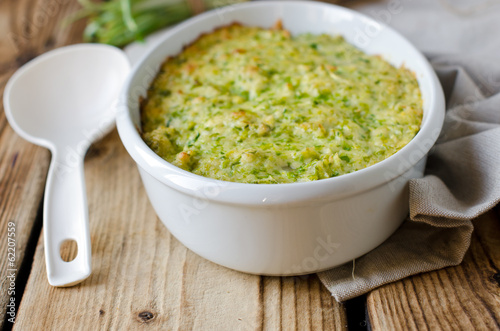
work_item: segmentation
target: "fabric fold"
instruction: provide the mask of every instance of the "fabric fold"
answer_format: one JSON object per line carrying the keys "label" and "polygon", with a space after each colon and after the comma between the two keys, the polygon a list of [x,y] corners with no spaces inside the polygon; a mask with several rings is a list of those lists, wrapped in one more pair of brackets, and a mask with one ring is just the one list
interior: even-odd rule
{"label": "fabric fold", "polygon": [[[448,107],[442,132],[436,144],[429,155],[424,178],[409,180],[409,216],[402,225],[388,240],[372,251],[350,263],[319,273],[319,278],[330,291],[337,301],[344,301],[366,293],[380,286],[417,274],[459,264],[469,248],[473,229],[473,219],[488,211],[500,202],[500,64],[491,53],[495,51],[500,55],[500,41],[495,39],[493,34],[478,34],[478,38],[484,38],[485,49],[469,49],[462,45],[455,45],[464,52],[447,54],[441,49],[426,51],[432,64],[439,77],[445,93]],[[398,26],[398,22],[417,22],[429,11],[447,11],[437,2],[424,1],[417,3],[404,2],[406,6],[394,23],[396,29],[401,28],[410,40],[421,41],[417,35],[420,31],[408,31],[404,26]],[[471,19],[475,25],[487,31],[499,31],[500,22],[480,18],[480,13]],[[466,29],[473,23],[460,20],[448,14],[439,17],[454,20],[452,25]],[[435,38],[455,37],[461,33],[460,28],[441,31]],[[427,18],[429,24],[421,29],[432,29],[434,24],[446,24],[446,21],[432,22]],[[382,8],[388,4],[384,2],[364,9],[369,15],[372,8]],[[439,42],[434,41],[435,47],[440,49]],[[500,8],[496,7],[497,15],[500,14]]]}

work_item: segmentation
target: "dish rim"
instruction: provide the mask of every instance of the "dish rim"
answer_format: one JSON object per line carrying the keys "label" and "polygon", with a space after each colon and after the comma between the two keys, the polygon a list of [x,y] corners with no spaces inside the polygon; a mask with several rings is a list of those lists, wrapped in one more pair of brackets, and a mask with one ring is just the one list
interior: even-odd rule
{"label": "dish rim", "polygon": [[[330,4],[311,1],[267,1],[241,3],[209,11],[187,20],[166,32],[140,59],[133,67],[122,91],[117,120],[118,131],[123,144],[136,163],[148,173],[163,183],[188,195],[207,188],[218,188],[218,194],[207,197],[211,200],[229,203],[268,205],[272,204],[305,201],[312,199],[320,199],[323,194],[333,195],[342,198],[382,185],[402,176],[424,158],[437,139],[444,120],[444,95],[436,74],[427,60],[406,38],[392,28],[365,15],[350,9]],[[378,163],[354,172],[326,179],[304,182],[269,184],[256,184],[224,181],[198,175],[177,167],[157,155],[142,139],[139,128],[135,126],[129,106],[135,99],[130,97],[133,79],[148,60],[170,38],[186,29],[224,11],[243,10],[249,7],[272,7],[277,6],[300,6],[323,7],[329,10],[335,10],[355,16],[369,24],[377,24],[400,39],[409,46],[417,60],[422,63],[424,70],[431,87],[431,93],[427,96],[429,108],[424,114],[420,130],[410,142],[394,154]],[[186,45],[193,41],[186,40]]]}

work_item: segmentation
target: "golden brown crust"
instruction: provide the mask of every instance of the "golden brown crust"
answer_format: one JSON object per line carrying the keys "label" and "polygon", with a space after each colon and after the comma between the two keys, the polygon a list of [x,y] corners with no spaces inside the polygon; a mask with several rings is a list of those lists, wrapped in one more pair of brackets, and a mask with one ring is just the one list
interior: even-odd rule
{"label": "golden brown crust", "polygon": [[281,30],[283,29],[282,20],[280,19],[278,19],[273,26],[272,29],[277,30]]}
{"label": "golden brown crust", "polygon": [[[242,26],[241,22],[234,21],[234,22],[224,25],[216,27],[211,31],[200,34],[197,38],[190,42],[184,45],[181,50],[178,54],[172,56],[168,56],[161,64],[158,68],[161,68],[172,58],[185,51],[186,49],[194,44],[204,36],[214,33],[220,30],[227,29],[236,26]],[[141,120],[141,127],[143,127],[143,123],[142,118],[143,110],[148,101],[148,96],[144,97],[140,96],[139,101]],[[281,19],[278,19],[274,25],[271,29],[275,29],[282,30],[283,28]],[[151,82],[154,82],[159,76],[162,70],[158,70],[157,74]],[[234,50],[237,52],[240,50]]]}

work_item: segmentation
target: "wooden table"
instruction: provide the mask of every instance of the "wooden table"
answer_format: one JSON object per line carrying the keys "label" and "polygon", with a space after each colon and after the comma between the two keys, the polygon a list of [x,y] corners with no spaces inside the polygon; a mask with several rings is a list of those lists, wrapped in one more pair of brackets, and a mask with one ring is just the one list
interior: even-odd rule
{"label": "wooden table", "polygon": [[[412,277],[377,289],[367,295],[341,304],[336,302],[315,275],[304,277],[262,277],[236,272],[206,261],[188,250],[170,234],[157,218],[146,196],[134,163],[124,149],[115,130],[92,147],[86,156],[85,169],[89,208],[93,263],[93,273],[85,282],[70,288],[54,288],[48,285],[43,251],[41,206],[50,153],[25,141],[15,134],[8,124],[2,109],[0,113],[0,253],[0,309],[3,314],[11,309],[8,304],[15,301],[15,330],[181,329],[216,330],[279,330],[364,329],[370,327],[376,330],[395,329],[500,329],[500,226],[498,209],[476,220],[472,245],[461,265]],[[2,92],[8,79],[16,69],[32,58],[51,49],[81,41],[83,22],[64,28],[60,26],[61,19],[79,7],[74,1],[56,0],[2,0],[0,6],[0,88]],[[14,264],[9,266],[7,254],[9,222],[15,225],[16,252]],[[7,330],[13,327],[8,314],[0,322]],[[75,255],[71,248],[66,248],[64,255]],[[15,291],[9,296],[9,287]],[[9,282],[14,273],[15,281]]]}

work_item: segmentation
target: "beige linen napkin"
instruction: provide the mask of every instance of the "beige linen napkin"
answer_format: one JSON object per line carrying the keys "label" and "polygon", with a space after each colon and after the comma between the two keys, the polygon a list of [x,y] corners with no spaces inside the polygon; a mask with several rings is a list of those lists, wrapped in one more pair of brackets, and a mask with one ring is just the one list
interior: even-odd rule
{"label": "beige linen napkin", "polygon": [[[468,15],[452,11],[444,4],[443,1],[400,2],[403,8],[389,23],[402,32],[419,47],[425,51],[439,76],[446,95],[448,108],[442,133],[436,145],[430,153],[424,178],[411,180],[409,184],[410,196],[410,215],[394,235],[374,250],[350,263],[318,274],[320,279],[338,301],[344,301],[368,292],[377,287],[419,273],[459,264],[469,246],[474,224],[471,220],[495,206],[500,200],[500,40],[491,31],[500,31],[500,21],[492,18],[500,16],[500,7],[491,8]],[[359,9],[376,18],[376,13],[388,8],[386,2]],[[424,23],[416,30],[417,22]],[[470,34],[471,27],[476,34]]]}

